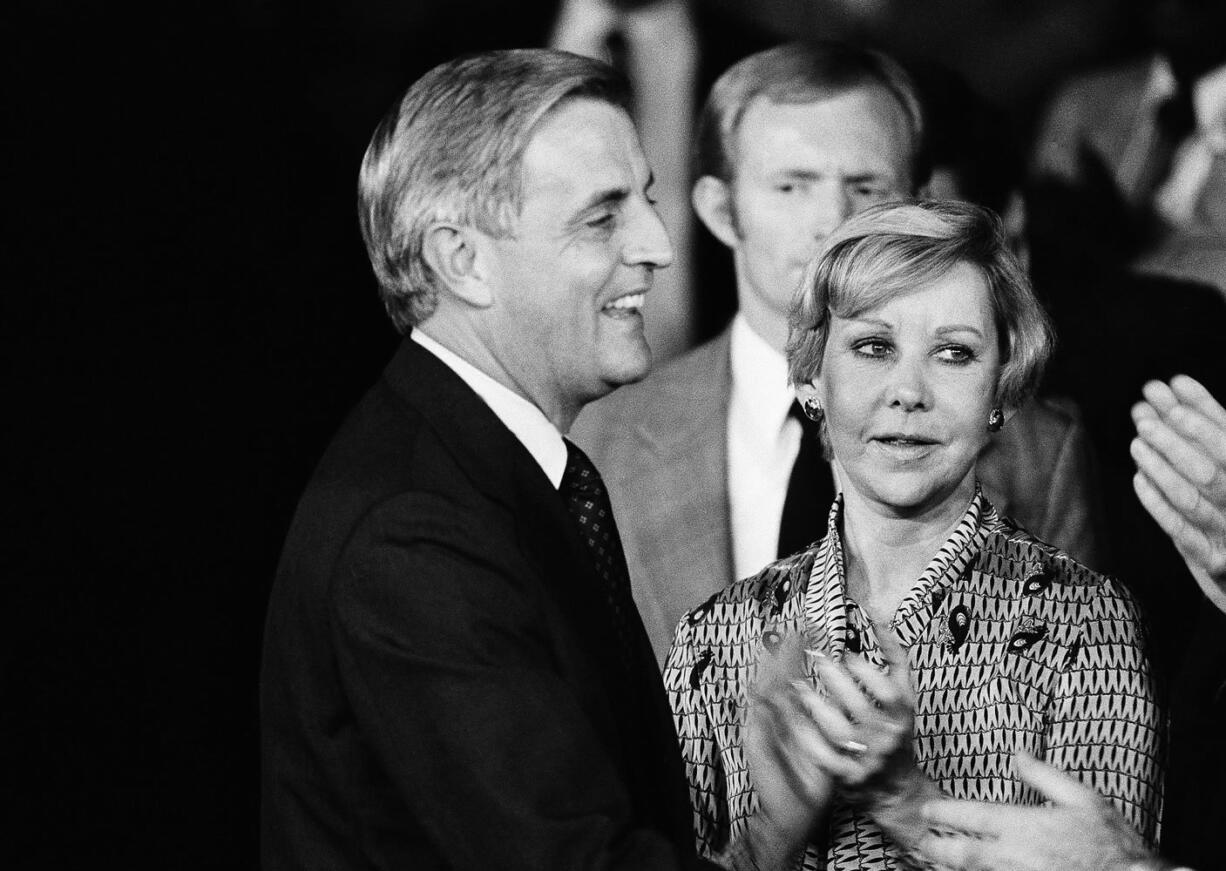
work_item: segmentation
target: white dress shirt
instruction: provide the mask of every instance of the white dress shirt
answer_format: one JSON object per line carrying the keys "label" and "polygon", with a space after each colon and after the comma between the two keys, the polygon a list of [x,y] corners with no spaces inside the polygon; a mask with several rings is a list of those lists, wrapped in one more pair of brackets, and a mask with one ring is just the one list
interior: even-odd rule
{"label": "white dress shirt", "polygon": [[788,382],[786,358],[757,334],[739,312],[733,319],[730,338],[731,390],[728,411],[728,483],[734,572],[737,578],[750,577],[776,558],[782,515],[791,471],[799,452],[802,430],[800,423],[787,415],[795,396]]}
{"label": "white dress shirt", "polygon": [[419,330],[413,330],[410,338],[438,358],[453,371],[486,403],[499,419],[520,441],[540,466],[555,488],[560,486],[567,462],[567,450],[562,435],[538,407],[498,382]]}

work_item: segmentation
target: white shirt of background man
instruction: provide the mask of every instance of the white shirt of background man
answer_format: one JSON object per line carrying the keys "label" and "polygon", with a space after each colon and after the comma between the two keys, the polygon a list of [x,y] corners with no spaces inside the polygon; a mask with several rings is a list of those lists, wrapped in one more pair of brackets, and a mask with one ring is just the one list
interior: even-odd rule
{"label": "white shirt of background man", "polygon": [[799,452],[802,430],[799,422],[787,416],[795,395],[788,383],[786,358],[755,332],[740,313],[733,320],[730,339],[731,389],[728,411],[728,483],[734,572],[737,579],[752,575],[776,559],[782,516],[791,471]]}

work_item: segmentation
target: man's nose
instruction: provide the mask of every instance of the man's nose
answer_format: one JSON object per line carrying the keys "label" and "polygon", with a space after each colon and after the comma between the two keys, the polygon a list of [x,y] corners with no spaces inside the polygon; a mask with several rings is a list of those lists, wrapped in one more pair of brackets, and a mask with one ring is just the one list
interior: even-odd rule
{"label": "man's nose", "polygon": [[815,195],[810,222],[811,233],[818,239],[830,234],[852,215],[852,203],[842,186],[830,184],[819,188]]}
{"label": "man's nose", "polygon": [[674,249],[668,232],[654,208],[645,202],[642,208],[636,210],[622,251],[623,261],[627,265],[643,265],[655,268],[663,268],[669,266],[674,258]]}

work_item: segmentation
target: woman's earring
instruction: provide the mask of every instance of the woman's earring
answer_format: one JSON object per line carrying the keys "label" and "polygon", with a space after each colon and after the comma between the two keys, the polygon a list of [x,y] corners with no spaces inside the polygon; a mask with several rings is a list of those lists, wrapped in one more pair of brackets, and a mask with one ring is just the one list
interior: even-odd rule
{"label": "woman's earring", "polygon": [[808,397],[802,403],[802,407],[805,415],[813,422],[820,423],[824,415],[824,411],[819,401],[814,397]]}
{"label": "woman's earring", "polygon": [[1003,410],[999,407],[993,407],[990,412],[988,417],[987,428],[990,432],[998,432],[1002,428],[1004,421]]}

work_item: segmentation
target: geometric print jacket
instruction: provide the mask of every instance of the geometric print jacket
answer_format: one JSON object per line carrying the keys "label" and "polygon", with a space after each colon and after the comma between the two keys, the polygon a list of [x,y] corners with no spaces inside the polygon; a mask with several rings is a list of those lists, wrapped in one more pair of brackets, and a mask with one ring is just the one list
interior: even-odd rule
{"label": "geometric print jacket", "polygon": [[[1042,801],[1013,774],[1011,756],[1023,749],[1066,771],[1107,796],[1151,845],[1157,840],[1161,806],[1163,727],[1136,602],[1120,582],[1092,571],[1000,517],[978,490],[964,517],[900,605],[890,625],[907,653],[915,706],[914,752],[918,765],[951,797],[1031,805]],[[682,617],[663,675],[685,761],[699,855],[724,865],[757,804],[741,744],[749,688],[761,657],[770,653],[787,634],[802,633],[806,649],[819,649],[836,660],[857,652],[879,667],[886,665],[869,619],[845,593],[840,523],[841,496],[831,508],[827,535],[814,545],[730,586]],[[836,798],[823,836],[807,847],[796,868],[874,871],[915,866],[863,811]]]}

